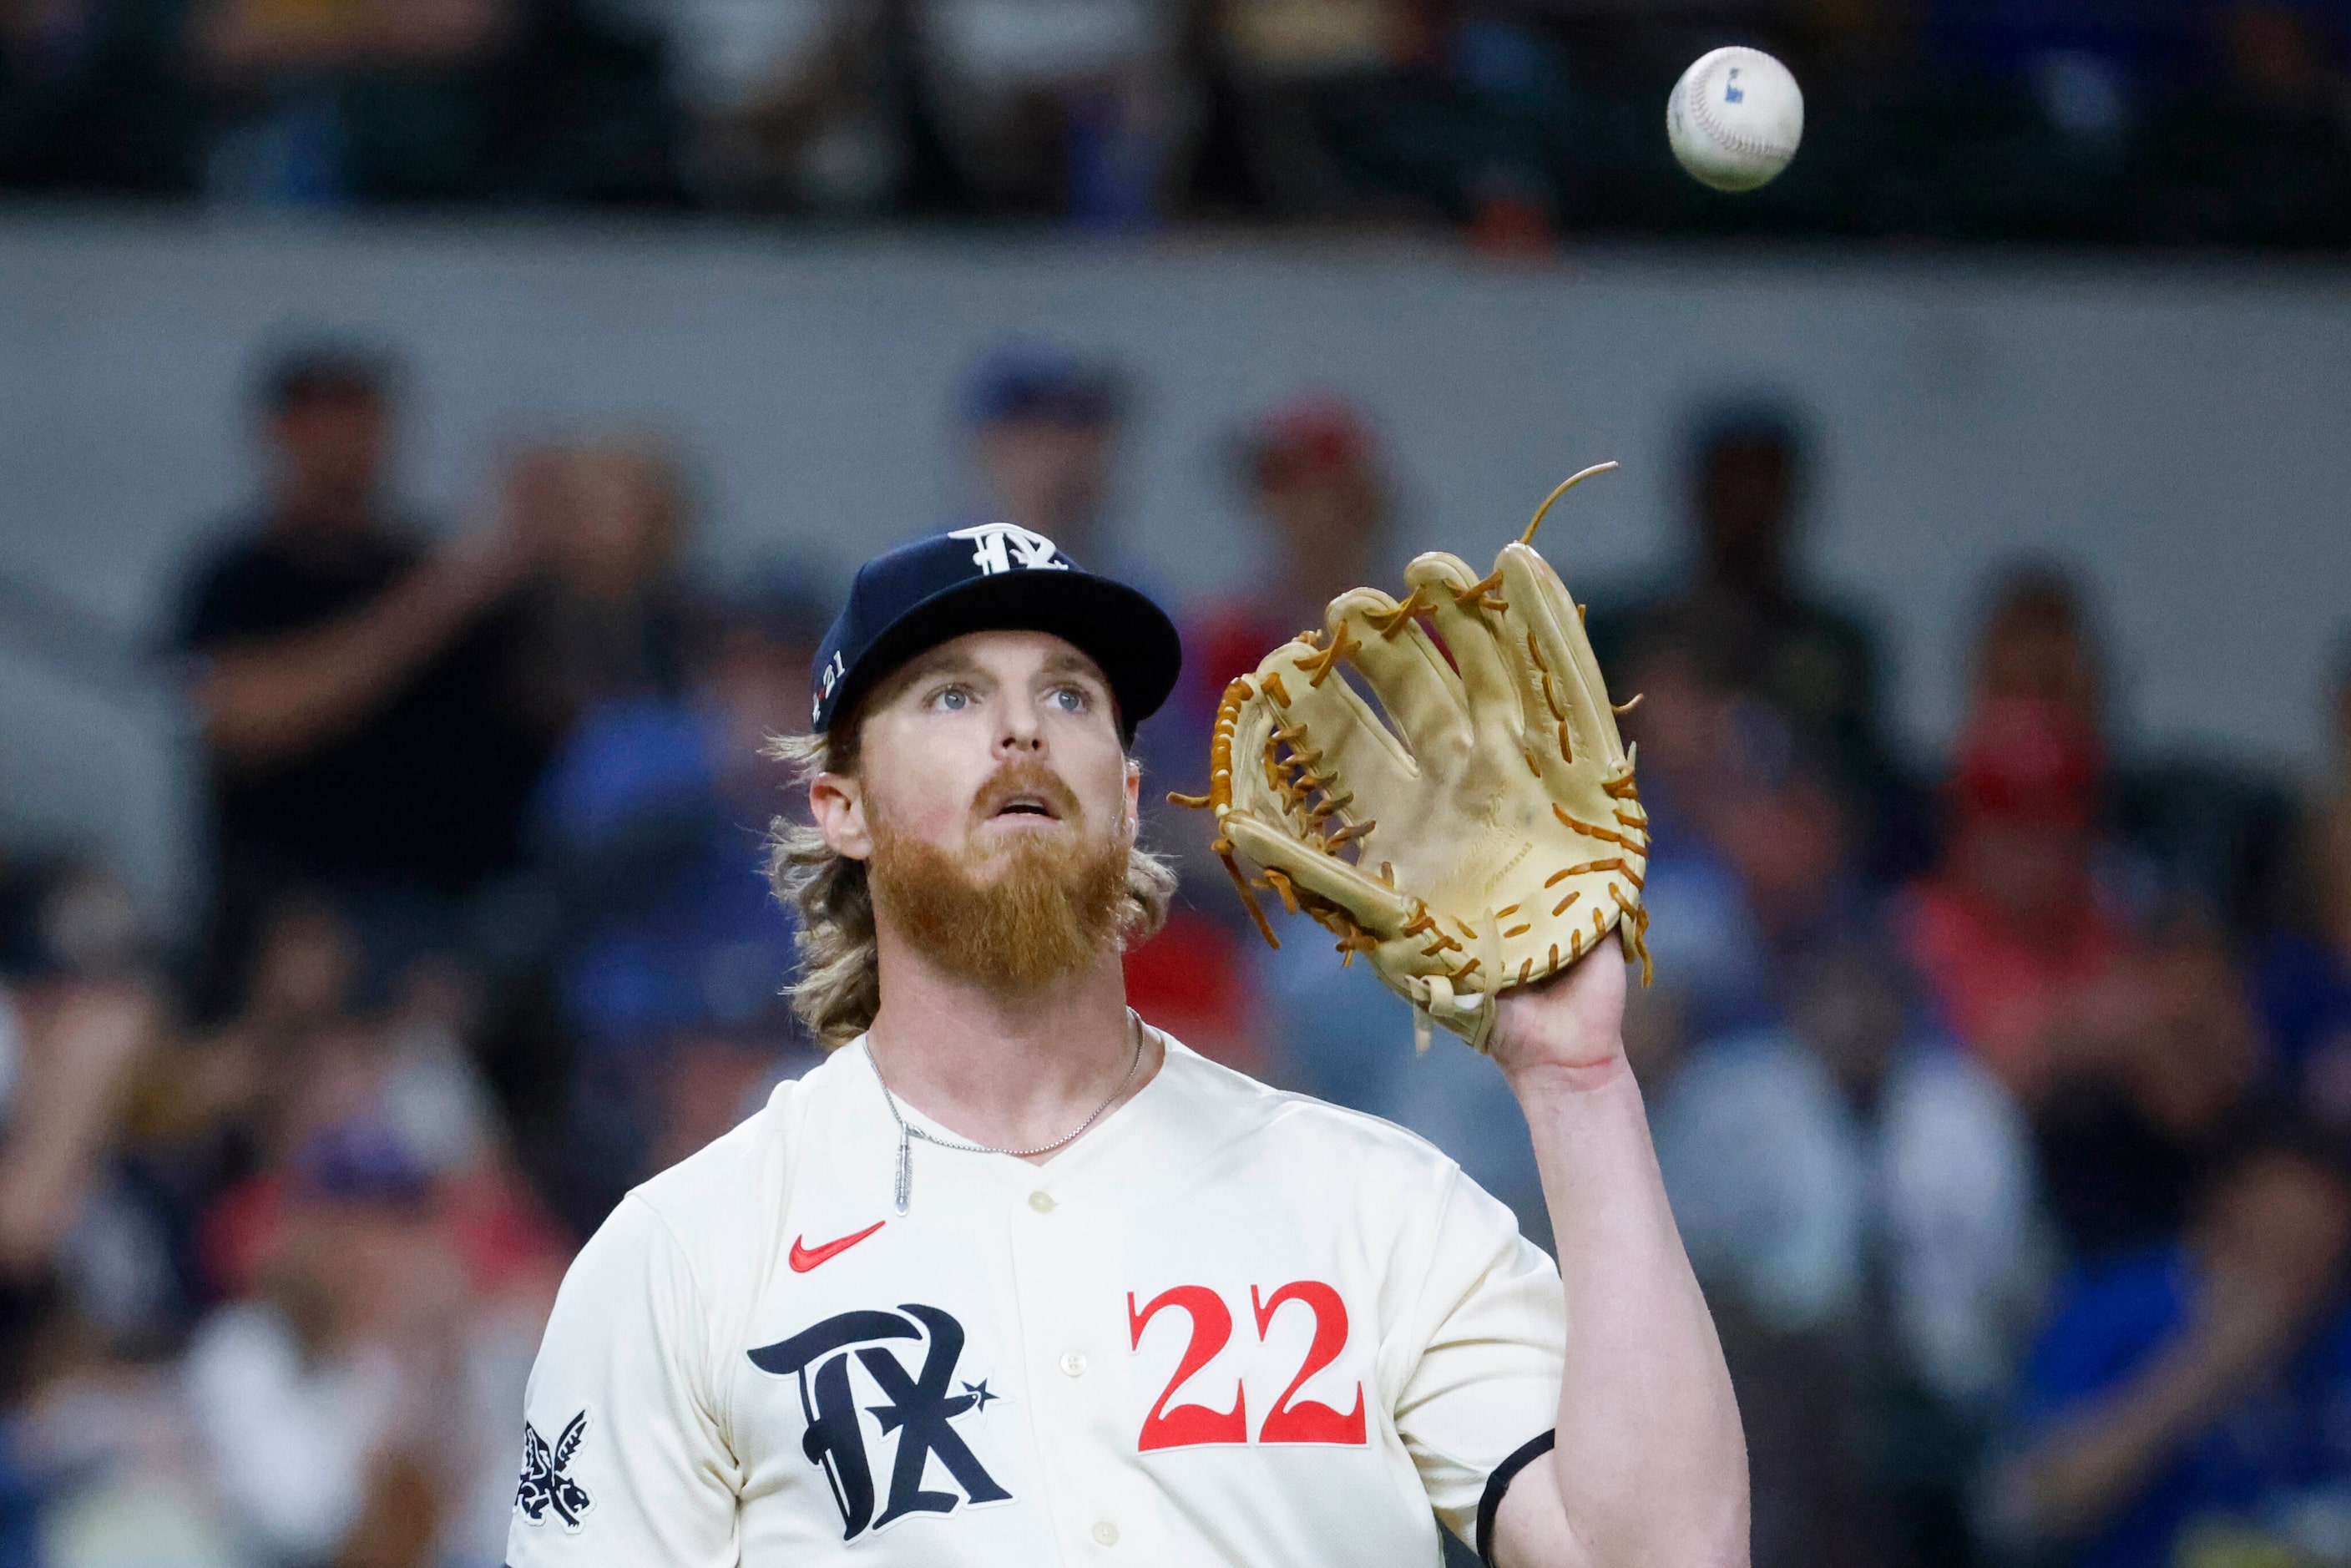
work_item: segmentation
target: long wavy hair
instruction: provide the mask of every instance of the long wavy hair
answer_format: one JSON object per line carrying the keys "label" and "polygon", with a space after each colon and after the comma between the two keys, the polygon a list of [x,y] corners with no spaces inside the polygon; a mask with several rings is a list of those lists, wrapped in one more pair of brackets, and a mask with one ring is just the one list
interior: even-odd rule
{"label": "long wavy hair", "polygon": [[[866,1031],[879,1009],[880,986],[873,904],[865,862],[834,852],[819,829],[778,815],[769,824],[767,869],[776,898],[797,917],[798,972],[784,992],[801,1024],[827,1049],[837,1048]],[[1121,946],[1128,948],[1148,939],[1163,926],[1178,882],[1171,866],[1138,843],[1129,851],[1126,883],[1127,901],[1117,930]],[[765,754],[788,765],[792,788],[803,789],[821,771],[853,776],[860,761],[854,718],[830,736],[809,734],[770,737]]]}

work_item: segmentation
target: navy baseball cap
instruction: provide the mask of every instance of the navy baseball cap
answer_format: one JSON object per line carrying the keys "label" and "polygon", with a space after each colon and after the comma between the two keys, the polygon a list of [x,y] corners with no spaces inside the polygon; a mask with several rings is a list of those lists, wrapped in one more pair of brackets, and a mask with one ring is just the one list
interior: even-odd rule
{"label": "navy baseball cap", "polygon": [[1092,658],[1102,669],[1119,706],[1122,734],[1131,743],[1136,726],[1161,706],[1175,687],[1181,664],[1180,640],[1171,619],[1144,593],[1113,580],[1083,571],[1047,538],[1025,528],[999,521],[921,539],[875,558],[858,570],[845,607],[821,643],[812,674],[812,729],[826,733],[873,685],[911,657],[960,635],[984,630],[1029,630],[1059,635]]}

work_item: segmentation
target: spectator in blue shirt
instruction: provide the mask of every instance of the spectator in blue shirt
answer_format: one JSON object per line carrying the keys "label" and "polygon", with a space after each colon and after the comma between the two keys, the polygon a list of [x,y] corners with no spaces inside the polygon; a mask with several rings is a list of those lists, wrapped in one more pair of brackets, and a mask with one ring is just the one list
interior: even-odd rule
{"label": "spectator in blue shirt", "polygon": [[[790,920],[774,901],[762,871],[765,829],[778,810],[789,809],[759,752],[767,737],[805,723],[806,678],[819,622],[789,593],[744,596],[716,612],[683,695],[640,695],[611,700],[585,715],[540,787],[537,826],[544,864],[568,926],[555,969],[559,1008],[578,1051],[566,1119],[567,1210],[594,1217],[666,1154],[681,1078],[697,1078],[697,1053],[750,1060],[789,1053],[799,1040],[778,988],[795,961]],[[720,1105],[710,1136],[732,1124]]]}
{"label": "spectator in blue shirt", "polygon": [[2339,1518],[2351,1460],[2351,1302],[2346,1302],[2342,1270],[2351,1230],[2351,1186],[2335,1148],[2298,1124],[2276,1124],[2252,1134],[2208,1181],[2183,1239],[2078,1270],[2059,1291],[2053,1312],[2023,1369],[2022,1448],[1995,1489],[2008,1527],[2039,1545],[2064,1547],[2074,1568],[2146,1568],[2175,1563],[2184,1542],[2224,1537],[2243,1546],[2258,1540],[2276,1561],[2297,1560],[2315,1522]]}
{"label": "spectator in blue shirt", "polygon": [[2285,1076],[2313,1116],[2332,1128],[2351,1131],[2351,643],[2342,653],[2332,692],[2334,769],[2320,796],[2311,803],[2303,852],[2305,907],[2293,927],[2274,934],[2263,950],[2256,978],[2259,999]]}

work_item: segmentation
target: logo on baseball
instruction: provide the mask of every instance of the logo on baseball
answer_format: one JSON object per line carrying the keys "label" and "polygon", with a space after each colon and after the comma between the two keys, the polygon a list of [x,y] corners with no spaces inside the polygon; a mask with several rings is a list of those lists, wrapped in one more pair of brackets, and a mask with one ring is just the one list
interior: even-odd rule
{"label": "logo on baseball", "polygon": [[1778,176],[1794,157],[1803,132],[1803,96],[1794,78],[1776,57],[1754,48],[1733,47],[1714,50],[1695,62],[1678,81],[1668,102],[1667,129],[1675,157],[1694,178],[1717,190],[1739,193],[1761,187]]}

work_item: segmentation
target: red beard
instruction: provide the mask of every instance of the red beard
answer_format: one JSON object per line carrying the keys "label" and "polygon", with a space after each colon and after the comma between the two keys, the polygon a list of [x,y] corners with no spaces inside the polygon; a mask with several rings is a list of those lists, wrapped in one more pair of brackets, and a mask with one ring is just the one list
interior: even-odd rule
{"label": "red beard", "polygon": [[1127,883],[1128,845],[1115,839],[1095,840],[1072,790],[1040,762],[1018,762],[999,769],[974,801],[974,831],[1015,795],[1034,794],[1048,801],[1064,831],[1017,833],[991,851],[953,850],[899,833],[879,811],[869,818],[874,845],[868,877],[876,912],[944,972],[990,989],[1010,993],[1032,991],[1077,973],[1117,948],[1137,914]]}

